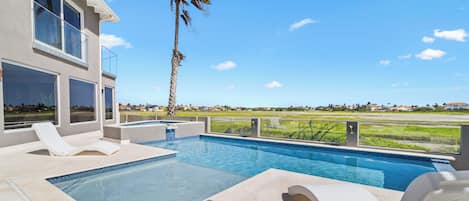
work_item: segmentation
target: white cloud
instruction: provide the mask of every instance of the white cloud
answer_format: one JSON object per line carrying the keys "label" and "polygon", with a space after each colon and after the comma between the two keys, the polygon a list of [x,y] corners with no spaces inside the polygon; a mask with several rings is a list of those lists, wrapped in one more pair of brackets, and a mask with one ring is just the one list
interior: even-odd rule
{"label": "white cloud", "polygon": [[266,83],[264,86],[269,89],[279,88],[283,87],[283,84],[277,81],[273,81],[269,83]]}
{"label": "white cloud", "polygon": [[469,36],[465,31],[464,29],[460,29],[452,30],[440,31],[439,29],[435,29],[437,30],[434,30],[434,36],[438,38],[444,38],[442,39],[452,40],[460,42],[465,42],[465,38]]}
{"label": "white cloud", "polygon": [[412,58],[412,54],[405,54],[407,55],[402,55],[398,56],[398,59],[402,60],[407,59],[408,59]]}
{"label": "white cloud", "polygon": [[217,70],[222,71],[233,69],[238,65],[233,61],[226,61],[221,63],[220,63],[212,67]]}
{"label": "white cloud", "polygon": [[434,43],[435,40],[436,39],[431,37],[425,36],[422,38],[422,42],[427,43]]}
{"label": "white cloud", "polygon": [[309,18],[306,18],[302,20],[294,23],[290,25],[289,32],[290,30],[290,32],[300,28],[306,25],[311,24],[318,23],[319,21]]}
{"label": "white cloud", "polygon": [[391,63],[391,61],[387,59],[382,59],[384,60],[380,60],[379,63],[381,65],[390,65]]}
{"label": "white cloud", "polygon": [[107,48],[111,49],[115,47],[123,46],[125,48],[132,48],[132,45],[128,42],[121,38],[115,35],[109,34],[104,34],[104,33],[100,35],[100,37],[101,45]]}
{"label": "white cloud", "polygon": [[438,58],[441,58],[446,55],[446,52],[445,52],[441,50],[428,49],[424,50],[415,56],[420,59],[425,60],[430,60]]}

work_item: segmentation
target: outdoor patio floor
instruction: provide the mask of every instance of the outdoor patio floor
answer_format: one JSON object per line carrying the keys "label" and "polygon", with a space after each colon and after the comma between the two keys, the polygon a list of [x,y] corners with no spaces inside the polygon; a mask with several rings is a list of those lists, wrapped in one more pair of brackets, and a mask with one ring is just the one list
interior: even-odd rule
{"label": "outdoor patio floor", "polygon": [[[45,179],[78,172],[136,161],[173,154],[177,152],[169,150],[129,143],[127,144],[118,144],[121,148],[120,151],[110,156],[106,156],[93,153],[86,153],[78,156],[70,157],[51,157],[41,142],[35,142],[14,146],[0,148],[0,186],[0,200],[17,201],[15,200],[50,201],[74,200]],[[100,131],[64,137],[66,141],[73,145],[83,145],[91,143],[101,138]]]}
{"label": "outdoor patio floor", "polygon": [[391,190],[369,186],[330,179],[308,175],[287,171],[275,169],[270,169],[264,172],[246,180],[238,184],[207,199],[206,201],[288,201],[288,187],[293,185],[308,184],[350,184],[359,186],[367,190],[377,197],[379,201],[399,201],[403,194],[403,192]]}

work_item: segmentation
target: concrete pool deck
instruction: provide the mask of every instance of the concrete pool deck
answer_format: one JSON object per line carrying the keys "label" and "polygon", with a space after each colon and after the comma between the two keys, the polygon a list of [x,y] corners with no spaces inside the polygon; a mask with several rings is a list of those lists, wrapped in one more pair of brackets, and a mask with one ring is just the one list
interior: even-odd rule
{"label": "concrete pool deck", "polygon": [[[86,153],[72,157],[50,157],[44,145],[40,141],[8,147],[0,148],[0,187],[0,200],[17,201],[26,201],[30,200],[35,201],[41,201],[48,200],[52,201],[73,200],[73,199],[50,183],[45,179],[99,168],[132,162],[146,159],[175,154],[176,152],[159,148],[130,143],[126,144],[118,144],[121,148],[120,151],[110,156],[106,156],[93,153]],[[100,131],[64,137],[67,142],[73,145],[83,145],[92,143],[102,137]]]}
{"label": "concrete pool deck", "polygon": [[288,201],[288,197],[287,195],[289,186],[303,184],[341,184],[346,183],[358,186],[367,190],[378,198],[378,201],[399,201],[403,194],[403,192],[369,186],[347,182],[308,175],[283,170],[273,169],[269,169],[234,186],[226,190],[212,196],[204,201]]}

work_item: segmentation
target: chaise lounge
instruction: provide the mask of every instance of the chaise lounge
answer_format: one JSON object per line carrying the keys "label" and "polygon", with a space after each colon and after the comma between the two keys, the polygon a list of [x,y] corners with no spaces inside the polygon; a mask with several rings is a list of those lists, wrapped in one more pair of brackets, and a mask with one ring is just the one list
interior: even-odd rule
{"label": "chaise lounge", "polygon": [[[446,172],[428,173],[420,176],[413,180],[406,190],[401,200],[402,201],[458,201],[469,200],[469,171],[461,171],[459,172]],[[342,200],[353,201],[377,201],[376,197],[366,190],[354,185],[344,184],[339,184],[335,185],[296,185],[288,188],[288,193],[291,198],[294,198],[290,201],[295,201],[299,200],[304,201],[338,201]]]}
{"label": "chaise lounge", "polygon": [[41,142],[45,144],[47,147],[51,156],[73,156],[86,151],[94,151],[102,153],[106,155],[110,155],[118,151],[120,147],[112,143],[103,141],[97,141],[96,143],[84,146],[78,147],[73,146],[64,141],[63,139],[57,131],[55,127],[52,123],[49,122],[45,123],[36,123],[32,125],[32,126]]}

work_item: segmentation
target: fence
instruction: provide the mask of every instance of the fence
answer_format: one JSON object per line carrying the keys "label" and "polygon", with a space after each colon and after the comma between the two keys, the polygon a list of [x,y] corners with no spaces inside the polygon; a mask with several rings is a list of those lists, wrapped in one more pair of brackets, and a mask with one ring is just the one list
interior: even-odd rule
{"label": "fence", "polygon": [[[375,147],[399,149],[418,151],[441,153],[459,153],[461,141],[461,125],[451,124],[425,123],[378,122],[354,122],[305,119],[297,119],[274,117],[266,117],[259,119],[259,125],[252,124],[254,119],[246,117],[212,117],[209,124],[211,133],[230,134],[235,134],[245,136],[261,137],[320,142],[329,144],[355,146]],[[258,125],[260,127],[259,132],[255,132]]]}
{"label": "fence", "polygon": [[359,145],[366,146],[373,146],[391,148],[407,149],[432,152],[447,153],[460,153],[461,125],[456,125],[446,124],[444,125],[436,123],[403,123],[369,122],[360,122],[359,135]]}
{"label": "fence", "polygon": [[266,137],[281,138],[303,140],[322,142],[333,144],[346,144],[345,126],[345,122],[333,121],[324,121],[304,119],[288,119],[273,117],[269,118],[261,118],[261,130],[260,137]]}
{"label": "fence", "polygon": [[211,132],[228,134],[236,134],[244,136],[250,136],[255,134],[253,131],[252,119],[251,118],[239,117],[211,117],[210,120],[210,130]]}

